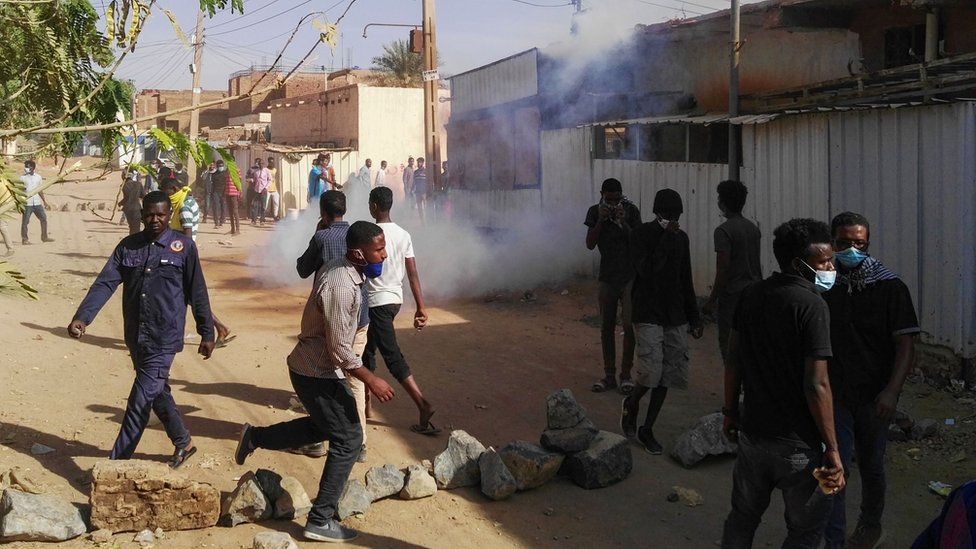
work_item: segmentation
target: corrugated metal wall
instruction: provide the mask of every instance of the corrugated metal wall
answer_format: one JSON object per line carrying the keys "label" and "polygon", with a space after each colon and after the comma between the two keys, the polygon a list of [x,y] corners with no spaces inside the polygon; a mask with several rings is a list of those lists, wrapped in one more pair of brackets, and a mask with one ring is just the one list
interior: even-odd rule
{"label": "corrugated metal wall", "polygon": [[532,96],[538,94],[537,50],[532,49],[495,63],[451,78],[452,114],[456,115],[505,103]]}
{"label": "corrugated metal wall", "polygon": [[911,290],[927,341],[946,346],[965,357],[976,357],[976,187],[976,108],[972,102],[946,105],[829,114],[831,214],[850,209],[866,215],[872,224],[872,253],[898,272]]}
{"label": "corrugated metal wall", "polygon": [[[264,145],[257,144],[247,147],[240,147],[233,150],[234,157],[245,180],[247,171],[257,157],[274,157],[278,170],[278,180],[280,188],[282,215],[289,209],[303,209],[307,207],[308,176],[312,165],[312,161],[319,153],[318,151],[301,153],[297,161],[291,159],[296,155],[287,155],[267,150]],[[356,174],[360,166],[359,151],[332,151],[331,156],[331,166],[334,168],[337,182],[344,184],[350,176]],[[247,181],[241,181],[245,186]]]}

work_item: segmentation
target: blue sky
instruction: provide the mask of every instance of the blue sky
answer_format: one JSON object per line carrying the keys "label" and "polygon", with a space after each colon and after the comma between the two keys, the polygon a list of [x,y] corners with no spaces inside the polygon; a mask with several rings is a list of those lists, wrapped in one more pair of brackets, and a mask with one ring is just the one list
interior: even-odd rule
{"label": "blue sky", "polygon": [[[437,0],[438,47],[443,61],[441,72],[459,73],[534,46],[544,46],[561,40],[568,34],[574,9],[566,0]],[[250,66],[270,63],[300,18],[309,12],[327,10],[327,18],[334,22],[350,0],[245,0],[245,14],[218,13],[213,19],[205,19],[205,52],[203,62],[203,88],[208,89],[226,89],[228,74]],[[186,33],[192,35],[196,14],[196,2],[192,0],[159,0],[134,52],[124,61],[118,73],[120,77],[133,79],[138,88],[184,89],[191,86],[189,66],[192,56],[190,49],[181,45],[161,7],[171,10]],[[314,65],[342,67],[347,59],[355,66],[369,68],[373,57],[381,53],[383,44],[407,35],[409,28],[371,27],[363,39],[363,27],[368,23],[419,23],[421,19],[421,0],[357,0],[340,24],[341,47],[333,54],[324,43],[315,53]],[[584,0],[584,6],[611,11],[624,24],[653,23],[684,16],[691,16],[728,7],[728,0]],[[286,65],[293,65],[315,41],[318,32],[307,23],[286,53]],[[101,11],[108,0],[91,0],[96,9]],[[556,7],[535,7],[529,3]]]}

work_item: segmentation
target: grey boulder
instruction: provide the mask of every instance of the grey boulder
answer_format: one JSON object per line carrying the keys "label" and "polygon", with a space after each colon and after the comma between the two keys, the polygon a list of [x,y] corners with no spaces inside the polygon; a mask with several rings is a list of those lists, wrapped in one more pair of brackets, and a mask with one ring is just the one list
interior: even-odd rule
{"label": "grey boulder", "polygon": [[307,493],[298,480],[293,477],[284,477],[280,483],[281,492],[274,503],[274,518],[279,519],[289,519],[299,518],[307,515],[311,509],[312,504]]}
{"label": "grey boulder", "polygon": [[414,464],[408,466],[404,486],[399,495],[400,499],[407,500],[413,500],[433,496],[437,491],[437,484],[435,480],[431,475],[428,467]]}
{"label": "grey boulder", "polygon": [[586,418],[586,414],[584,410],[574,397],[572,393],[569,389],[563,389],[550,394],[547,398],[547,426],[549,430],[558,429],[565,429],[574,427],[581,423]]}
{"label": "grey boulder", "polygon": [[299,547],[295,540],[289,534],[282,532],[262,532],[255,535],[252,545],[253,549],[298,549]]}
{"label": "grey boulder", "polygon": [[0,541],[66,541],[86,533],[87,527],[78,509],[71,504],[51,495],[26,493],[7,488],[0,497]]}
{"label": "grey boulder", "polygon": [[552,479],[557,473],[565,458],[562,454],[550,452],[541,447],[531,443],[522,441],[517,441],[503,447],[498,452],[502,460],[516,481],[517,489],[520,491],[532,489],[540,486]]}
{"label": "grey boulder", "polygon": [[480,484],[480,473],[478,461],[485,448],[480,442],[463,430],[456,430],[451,433],[447,448],[434,459],[434,477],[439,488],[450,489],[467,486],[474,486]]}
{"label": "grey boulder", "polygon": [[616,483],[628,477],[633,467],[633,457],[627,439],[620,435],[604,431],[600,431],[588,449],[574,454],[568,458],[570,476],[577,485],[586,489],[602,488]]}
{"label": "grey boulder", "polygon": [[398,494],[403,489],[405,481],[405,474],[401,471],[391,464],[387,464],[382,467],[374,467],[368,470],[366,474],[366,485],[371,497],[371,501],[375,501]]}
{"label": "grey boulder", "polygon": [[242,523],[255,522],[271,518],[273,514],[273,506],[261,489],[254,472],[248,472],[240,480],[237,487],[224,501],[221,512],[220,524],[232,527]]}
{"label": "grey boulder", "polygon": [[720,413],[713,413],[701,417],[695,426],[681,434],[677,439],[670,453],[672,457],[678,461],[685,467],[692,467],[709,455],[733,454],[737,452],[737,445],[726,438],[723,432],[724,416]]}
{"label": "grey boulder", "polygon": [[347,481],[345,489],[339,500],[337,508],[338,519],[343,520],[354,515],[364,515],[368,509],[372,501],[366,486],[361,480],[356,479]]}
{"label": "grey boulder", "polygon": [[263,493],[270,502],[275,502],[281,494],[282,489],[281,486],[282,476],[274,471],[266,469],[258,469],[254,474],[255,480]]}
{"label": "grey boulder", "polygon": [[503,461],[501,457],[493,448],[488,448],[479,459],[479,464],[481,479],[481,490],[484,495],[493,500],[498,501],[506,499],[515,493],[517,489],[516,480]]}
{"label": "grey boulder", "polygon": [[548,429],[543,432],[540,439],[541,445],[545,448],[552,451],[568,454],[584,450],[589,447],[599,430],[589,419],[584,418],[579,424],[573,427],[562,429]]}

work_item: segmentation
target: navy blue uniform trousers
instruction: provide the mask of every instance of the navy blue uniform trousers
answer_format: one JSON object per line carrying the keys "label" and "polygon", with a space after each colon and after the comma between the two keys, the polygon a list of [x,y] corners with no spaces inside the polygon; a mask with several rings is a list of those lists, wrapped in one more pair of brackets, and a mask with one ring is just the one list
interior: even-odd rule
{"label": "navy blue uniform trousers", "polygon": [[130,392],[122,422],[121,430],[110,454],[110,459],[130,459],[134,452],[148,423],[151,409],[161,421],[169,438],[177,448],[184,448],[190,443],[190,435],[185,427],[172,395],[168,380],[170,368],[175,357],[175,353],[164,353],[131,351],[131,356],[135,370],[136,376]]}

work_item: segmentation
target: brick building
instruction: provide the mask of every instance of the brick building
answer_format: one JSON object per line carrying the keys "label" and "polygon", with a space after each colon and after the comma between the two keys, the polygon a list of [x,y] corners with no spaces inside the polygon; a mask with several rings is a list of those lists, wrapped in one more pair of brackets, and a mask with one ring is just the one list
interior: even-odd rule
{"label": "brick building", "polygon": [[[138,118],[152,115],[188,106],[192,103],[192,90],[169,90],[147,89],[141,91],[136,95],[134,105],[134,116]],[[228,125],[228,104],[222,104],[200,110],[200,128],[219,128]],[[165,117],[160,117],[147,124],[184,133],[189,133],[190,115],[188,111]],[[220,99],[227,97],[226,92],[211,90],[203,90],[201,96],[201,102],[205,102]]]}
{"label": "brick building", "polygon": [[[327,72],[301,72],[296,74],[281,88],[260,94],[256,94],[246,98],[236,100],[229,102],[229,125],[239,125],[270,122],[270,105],[273,101],[322,91],[326,89]],[[266,69],[256,67],[234,73],[229,77],[227,94],[232,96],[246,92],[258,81],[257,89],[263,88],[273,83],[275,78],[283,78],[285,73],[278,71],[269,74]]]}

